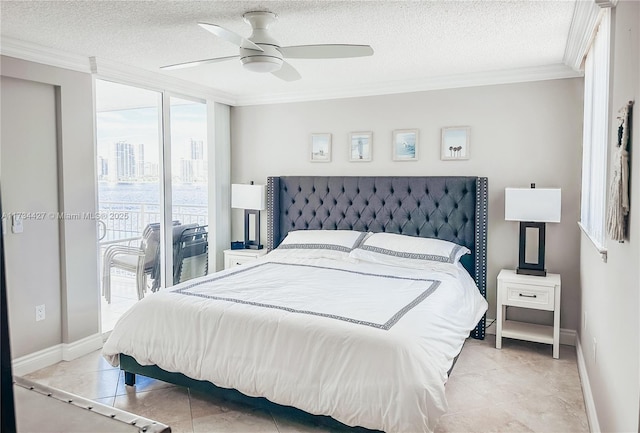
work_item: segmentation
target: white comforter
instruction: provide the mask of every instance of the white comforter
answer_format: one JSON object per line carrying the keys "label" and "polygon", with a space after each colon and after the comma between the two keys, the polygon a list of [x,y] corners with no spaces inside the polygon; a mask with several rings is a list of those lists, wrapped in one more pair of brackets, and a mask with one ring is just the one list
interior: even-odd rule
{"label": "white comforter", "polygon": [[325,259],[287,259],[269,254],[260,260],[191,281],[146,297],[122,316],[104,346],[103,354],[114,367],[119,364],[119,353],[130,355],[143,365],[155,364],[167,371],[180,372],[194,379],[207,380],[221,387],[236,389],[249,396],[262,396],[274,402],[299,408],[313,414],[328,415],[346,424],[393,432],[431,432],[447,406],[444,389],[447,373],[467,336],[488,308],[471,278],[461,266],[439,264],[429,271]]}

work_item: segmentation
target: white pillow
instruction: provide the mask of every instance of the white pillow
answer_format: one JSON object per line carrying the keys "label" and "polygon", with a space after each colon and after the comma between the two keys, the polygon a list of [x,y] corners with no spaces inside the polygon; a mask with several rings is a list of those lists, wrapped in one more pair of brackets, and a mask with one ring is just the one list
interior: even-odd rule
{"label": "white pillow", "polygon": [[456,264],[463,255],[471,253],[468,248],[448,241],[432,238],[425,238],[389,233],[374,233],[365,239],[359,246],[350,253],[349,258],[389,265],[421,269],[425,269],[432,266],[433,262]]}
{"label": "white pillow", "polygon": [[347,259],[351,251],[358,246],[367,235],[367,233],[363,232],[347,230],[299,230],[289,232],[285,238],[277,248],[271,252],[279,256],[297,258],[320,258]]}

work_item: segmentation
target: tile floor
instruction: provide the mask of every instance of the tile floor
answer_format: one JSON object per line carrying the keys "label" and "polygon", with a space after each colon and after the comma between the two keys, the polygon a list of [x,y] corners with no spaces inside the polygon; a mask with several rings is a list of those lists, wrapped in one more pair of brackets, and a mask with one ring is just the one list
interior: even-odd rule
{"label": "tile floor", "polygon": [[[502,350],[495,349],[495,337],[491,334],[483,341],[468,339],[446,386],[449,410],[440,420],[435,432],[589,432],[578,372],[574,347],[561,346],[559,361],[551,358],[551,346],[505,339]],[[27,375],[29,379],[48,385],[168,424],[174,433],[253,432],[278,433],[314,433],[336,431],[259,409],[219,400],[194,392],[189,389],[138,376],[135,388],[124,385],[123,373],[111,367],[97,351],[70,362],[62,362]]]}

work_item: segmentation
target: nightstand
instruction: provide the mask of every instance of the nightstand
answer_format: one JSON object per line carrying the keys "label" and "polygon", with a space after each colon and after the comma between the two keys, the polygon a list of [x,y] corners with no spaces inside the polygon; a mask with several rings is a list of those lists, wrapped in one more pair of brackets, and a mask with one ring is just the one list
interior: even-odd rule
{"label": "nightstand", "polygon": [[[553,358],[559,358],[560,305],[561,293],[561,278],[559,274],[548,274],[544,277],[517,274],[514,270],[502,269],[498,276],[497,295],[496,340],[496,348],[501,349],[502,339],[504,337],[549,344],[553,344]],[[554,326],[549,326],[506,320],[506,306],[550,311],[554,311]]]}
{"label": "nightstand", "polygon": [[232,250],[228,249],[223,251],[224,257],[224,268],[227,269],[255,260],[258,258],[268,253],[266,249],[255,250],[257,249],[244,249]]}

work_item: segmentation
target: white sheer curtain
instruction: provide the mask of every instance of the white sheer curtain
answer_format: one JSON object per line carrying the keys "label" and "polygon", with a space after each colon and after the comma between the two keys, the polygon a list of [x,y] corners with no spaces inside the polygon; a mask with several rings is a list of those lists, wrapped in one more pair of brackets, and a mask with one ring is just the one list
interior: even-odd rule
{"label": "white sheer curtain", "polygon": [[605,243],[606,188],[607,184],[607,160],[609,133],[609,81],[610,59],[610,9],[603,9],[603,14],[592,44],[587,54],[585,62],[584,124],[583,135],[582,197],[581,206],[581,225],[583,229],[600,250],[604,249]]}

